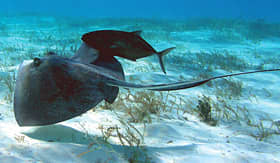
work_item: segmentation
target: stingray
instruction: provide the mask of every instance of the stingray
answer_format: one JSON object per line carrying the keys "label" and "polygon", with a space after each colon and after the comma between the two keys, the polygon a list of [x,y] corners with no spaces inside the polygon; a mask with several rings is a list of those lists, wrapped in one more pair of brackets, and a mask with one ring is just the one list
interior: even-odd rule
{"label": "stingray", "polygon": [[14,98],[14,112],[17,123],[21,126],[33,126],[48,125],[64,121],[80,115],[91,109],[104,100],[110,103],[113,103],[118,95],[119,87],[123,87],[129,89],[143,89],[157,91],[167,91],[191,88],[201,85],[215,79],[233,76],[260,72],[275,71],[279,71],[280,69],[264,70],[240,73],[218,76],[203,80],[192,82],[184,81],[172,83],[147,85],[125,82],[122,68],[117,60],[113,58],[109,61],[105,62],[102,60],[96,60],[94,64],[90,64],[78,62],[72,59],[66,58],[52,54],[41,58],[35,58],[30,61],[24,61],[19,68],[16,83]]}
{"label": "stingray", "polygon": [[82,37],[83,42],[81,46],[78,50],[73,59],[76,59],[84,61],[88,59],[88,57],[102,58],[105,60],[114,56],[117,56],[134,61],[138,59],[146,57],[155,54],[158,56],[160,65],[163,72],[166,74],[166,71],[163,62],[162,57],[168,53],[176,47],[173,47],[166,49],[160,52],[158,52],[148,43],[140,36],[141,31],[128,32],[113,30],[98,30],[100,31],[95,31],[84,34]]}

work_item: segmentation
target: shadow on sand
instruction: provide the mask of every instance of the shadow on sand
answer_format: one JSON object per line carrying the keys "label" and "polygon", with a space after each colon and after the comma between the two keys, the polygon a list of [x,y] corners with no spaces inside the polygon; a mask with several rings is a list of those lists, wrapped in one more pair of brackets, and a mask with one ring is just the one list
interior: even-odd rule
{"label": "shadow on sand", "polygon": [[[49,142],[63,143],[67,143],[83,145],[88,145],[90,144],[99,145],[98,150],[104,151],[109,153],[113,153],[112,152],[116,153],[120,156],[128,160],[132,158],[140,162],[149,160],[152,162],[160,162],[159,158],[161,154],[162,155],[167,155],[172,156],[176,154],[177,158],[179,152],[181,156],[182,155],[186,155],[192,153],[197,153],[197,144],[192,144],[180,146],[160,147],[151,147],[147,146],[141,147],[130,146],[126,146],[114,144],[110,144],[103,141],[102,137],[98,136],[92,135],[87,134],[70,127],[62,125],[52,125],[48,126],[38,127],[32,129],[27,132],[23,132],[23,134],[33,139]],[[85,155],[90,155],[94,156],[99,151],[95,150],[87,149],[91,152],[85,152],[84,156]]]}

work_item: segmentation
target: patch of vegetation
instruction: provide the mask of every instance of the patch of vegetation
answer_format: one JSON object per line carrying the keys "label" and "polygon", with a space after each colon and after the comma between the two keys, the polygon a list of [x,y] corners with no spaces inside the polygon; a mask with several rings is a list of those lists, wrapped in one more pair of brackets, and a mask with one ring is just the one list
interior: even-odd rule
{"label": "patch of vegetation", "polygon": [[13,104],[13,95],[15,90],[16,78],[16,73],[14,71],[10,72],[7,70],[5,66],[1,65],[0,66],[0,70],[4,73],[6,74],[1,78],[0,82],[2,80],[7,89],[6,94],[4,98],[4,100],[11,104],[12,102]]}
{"label": "patch of vegetation", "polygon": [[251,132],[250,131],[250,136],[255,137],[257,141],[262,141],[273,135],[280,135],[280,124],[278,121],[274,121],[270,119],[263,119],[259,120],[255,118],[252,114],[245,106],[235,105],[230,105],[227,101],[222,98],[217,97],[216,101],[213,100],[209,97],[204,96],[198,100],[198,104],[197,108],[199,112],[199,116],[201,117],[204,122],[210,125],[216,124],[220,121],[232,122],[233,121],[240,123],[242,122],[246,122],[247,126],[257,129]]}
{"label": "patch of vegetation", "polygon": [[158,115],[163,112],[167,112],[170,106],[168,105],[169,97],[169,96],[173,96],[168,93],[149,91],[139,91],[135,92],[128,90],[127,93],[122,94],[118,96],[118,97],[114,103],[110,105],[106,103],[101,104],[100,107],[103,109],[116,110],[120,110],[125,112],[129,115],[130,119],[130,122],[137,123],[151,123],[152,121],[152,115]]}
{"label": "patch of vegetation", "polygon": [[[252,121],[249,121],[247,122],[248,126],[256,128],[258,130],[255,132],[250,134],[250,136],[254,137],[255,139],[259,141],[263,141],[269,137],[273,135],[280,135],[280,123],[276,121],[270,119],[268,120],[261,120],[257,123],[254,124]],[[264,125],[268,123],[270,124],[268,125]]]}
{"label": "patch of vegetation", "polygon": [[238,58],[236,55],[230,54],[231,53],[227,50],[218,51],[220,50],[215,50],[210,52],[209,53],[205,52],[196,53],[197,62],[202,66],[204,67],[206,66],[210,66],[214,67],[211,69],[220,69],[228,71],[240,70],[244,70],[250,68],[254,67],[253,66],[249,64],[242,59]]}
{"label": "patch of vegetation", "polygon": [[211,98],[204,96],[198,100],[198,104],[197,106],[199,114],[200,118],[201,116],[202,121],[212,126],[216,126],[217,122],[217,121],[212,118],[211,113],[212,108],[211,105]]}
{"label": "patch of vegetation", "polygon": [[15,140],[19,143],[25,143],[25,136],[19,135],[15,136],[14,135]]}
{"label": "patch of vegetation", "polygon": [[242,81],[232,79],[224,78],[226,79],[222,79],[219,81],[213,81],[215,89],[214,91],[216,96],[218,97],[222,97],[230,100],[235,99],[240,99],[241,96],[242,98],[242,91],[244,86]]}
{"label": "patch of vegetation", "polygon": [[236,121],[234,122],[239,122],[245,120],[246,120],[250,117],[248,117],[249,111],[244,106],[242,107],[238,105],[230,105],[227,101],[222,98],[216,97],[216,99],[203,95],[202,97],[199,97],[196,107],[192,106],[191,108],[187,108],[194,110],[198,116],[199,116],[202,121],[212,126],[216,126],[220,121],[231,122]]}
{"label": "patch of vegetation", "polygon": [[241,71],[249,69],[253,69],[257,67],[256,66],[252,64],[248,63],[234,54],[232,54],[227,50],[215,50],[208,52],[204,52],[202,51],[198,53],[193,53],[189,52],[183,55],[169,55],[165,56],[167,62],[175,67],[179,68],[180,69],[188,69],[197,71],[201,73],[202,74],[208,74],[218,69],[224,70],[229,72],[236,71]]}
{"label": "patch of vegetation", "polygon": [[13,96],[15,89],[16,77],[15,72],[12,72],[12,73],[7,76],[7,77],[3,79],[4,81],[4,83],[8,89],[6,96],[4,97],[4,101],[5,100],[9,103],[13,103]]}
{"label": "patch of vegetation", "polygon": [[[145,147],[143,144],[144,144],[144,133],[146,128],[146,124],[144,122],[143,125],[143,131],[141,131],[135,127],[133,123],[125,120],[122,118],[120,116],[117,112],[113,111],[118,118],[119,122],[119,124],[113,125],[102,125],[102,124],[97,128],[100,130],[102,137],[102,141],[97,140],[93,140],[93,143],[90,143],[88,147],[88,151],[82,153],[78,155],[78,157],[82,157],[82,156],[91,152],[92,151],[101,149],[104,145],[111,151],[108,152],[116,152],[114,148],[110,143],[112,138],[113,139],[118,142],[121,146],[121,148],[116,149],[124,151],[120,153],[124,156],[121,156],[125,158],[130,162],[147,162],[147,163],[151,162],[151,158],[149,157]],[[85,131],[87,130],[82,126]]]}
{"label": "patch of vegetation", "polygon": [[212,104],[215,109],[214,113],[216,118],[220,121],[220,120],[229,121],[235,121],[239,123],[240,122],[248,119],[249,118],[249,110],[245,107],[247,106],[241,106],[238,104],[229,104],[227,100],[226,100],[221,97],[215,97],[218,99],[216,99],[217,101],[213,103]]}
{"label": "patch of vegetation", "polygon": [[[261,137],[267,137],[271,135],[279,133],[279,127],[275,121],[273,130],[265,128],[261,124],[260,120],[258,125],[253,125],[253,118],[246,106],[241,106],[237,103],[229,103],[228,100],[239,99],[242,94],[242,83],[232,81],[224,80],[228,88],[223,88],[231,90],[232,95],[227,94],[226,96],[222,93],[216,95],[218,96],[211,97],[203,95],[203,96],[198,98],[197,102],[195,104],[195,98],[186,99],[185,97],[177,95],[173,95],[170,93],[162,94],[158,94],[154,92],[150,91],[128,92],[120,95],[114,104],[110,105],[106,103],[101,104],[100,107],[103,109],[117,110],[125,113],[125,117],[129,117],[128,119],[128,123],[151,123],[155,117],[153,115],[158,117],[162,115],[162,113],[167,112],[177,111],[177,114],[182,116],[186,112],[191,114],[196,115],[204,122],[212,126],[216,126],[220,122],[238,122],[236,123],[247,122],[248,126],[254,127],[260,132],[256,134],[251,136],[258,137],[260,141],[264,139]],[[121,128],[114,127],[103,133],[106,141],[109,134],[110,136],[114,129],[116,132]],[[133,142],[138,142],[140,141],[134,138]]]}

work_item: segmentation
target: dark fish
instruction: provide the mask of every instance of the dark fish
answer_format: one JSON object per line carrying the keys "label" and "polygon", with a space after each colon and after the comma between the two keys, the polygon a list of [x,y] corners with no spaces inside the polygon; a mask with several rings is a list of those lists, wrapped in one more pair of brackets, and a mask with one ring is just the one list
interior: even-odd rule
{"label": "dark fish", "polygon": [[140,36],[141,31],[129,32],[120,31],[114,30],[101,30],[99,31],[95,31],[84,34],[82,37],[83,42],[87,45],[81,45],[81,52],[83,48],[88,49],[88,47],[95,49],[87,51],[96,51],[95,54],[98,53],[100,57],[106,58],[116,56],[122,57],[130,60],[135,61],[138,59],[142,58],[156,54],[159,58],[160,65],[163,72],[167,73],[163,64],[162,57],[168,53],[176,47],[169,48],[162,51],[158,52]]}
{"label": "dark fish", "polygon": [[[150,85],[145,85],[129,83],[124,81],[124,77],[119,63],[114,59],[106,62],[97,60],[95,61],[97,65],[81,63],[73,60],[53,55],[49,55],[41,59],[36,58],[32,61],[25,61],[20,65],[16,82],[15,94],[14,95],[14,111],[17,123],[21,126],[28,126],[49,125],[73,118],[82,114],[96,106],[99,103],[104,100],[113,103],[117,97],[119,87],[145,89],[157,91],[167,91],[185,89],[198,86],[215,79],[245,74],[269,71],[279,71],[280,69],[265,70],[232,74],[214,77],[204,80],[193,82],[189,82],[185,81],[168,84]],[[117,67],[118,71],[114,68]]]}

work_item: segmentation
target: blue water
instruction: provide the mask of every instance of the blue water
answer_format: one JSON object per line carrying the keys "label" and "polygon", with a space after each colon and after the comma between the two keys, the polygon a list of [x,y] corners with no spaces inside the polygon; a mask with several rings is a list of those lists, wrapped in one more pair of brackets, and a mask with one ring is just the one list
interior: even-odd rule
{"label": "blue water", "polygon": [[40,0],[7,0],[6,2],[1,1],[0,12],[8,13],[23,12],[32,12],[56,15],[80,17],[132,17],[165,18],[176,18],[183,19],[193,17],[215,17],[261,19],[273,21],[279,21],[280,17],[279,8],[280,4],[280,0],[219,0],[173,0],[175,1],[167,0],[143,0],[139,1],[123,0],[104,0],[100,1],[92,0]]}

